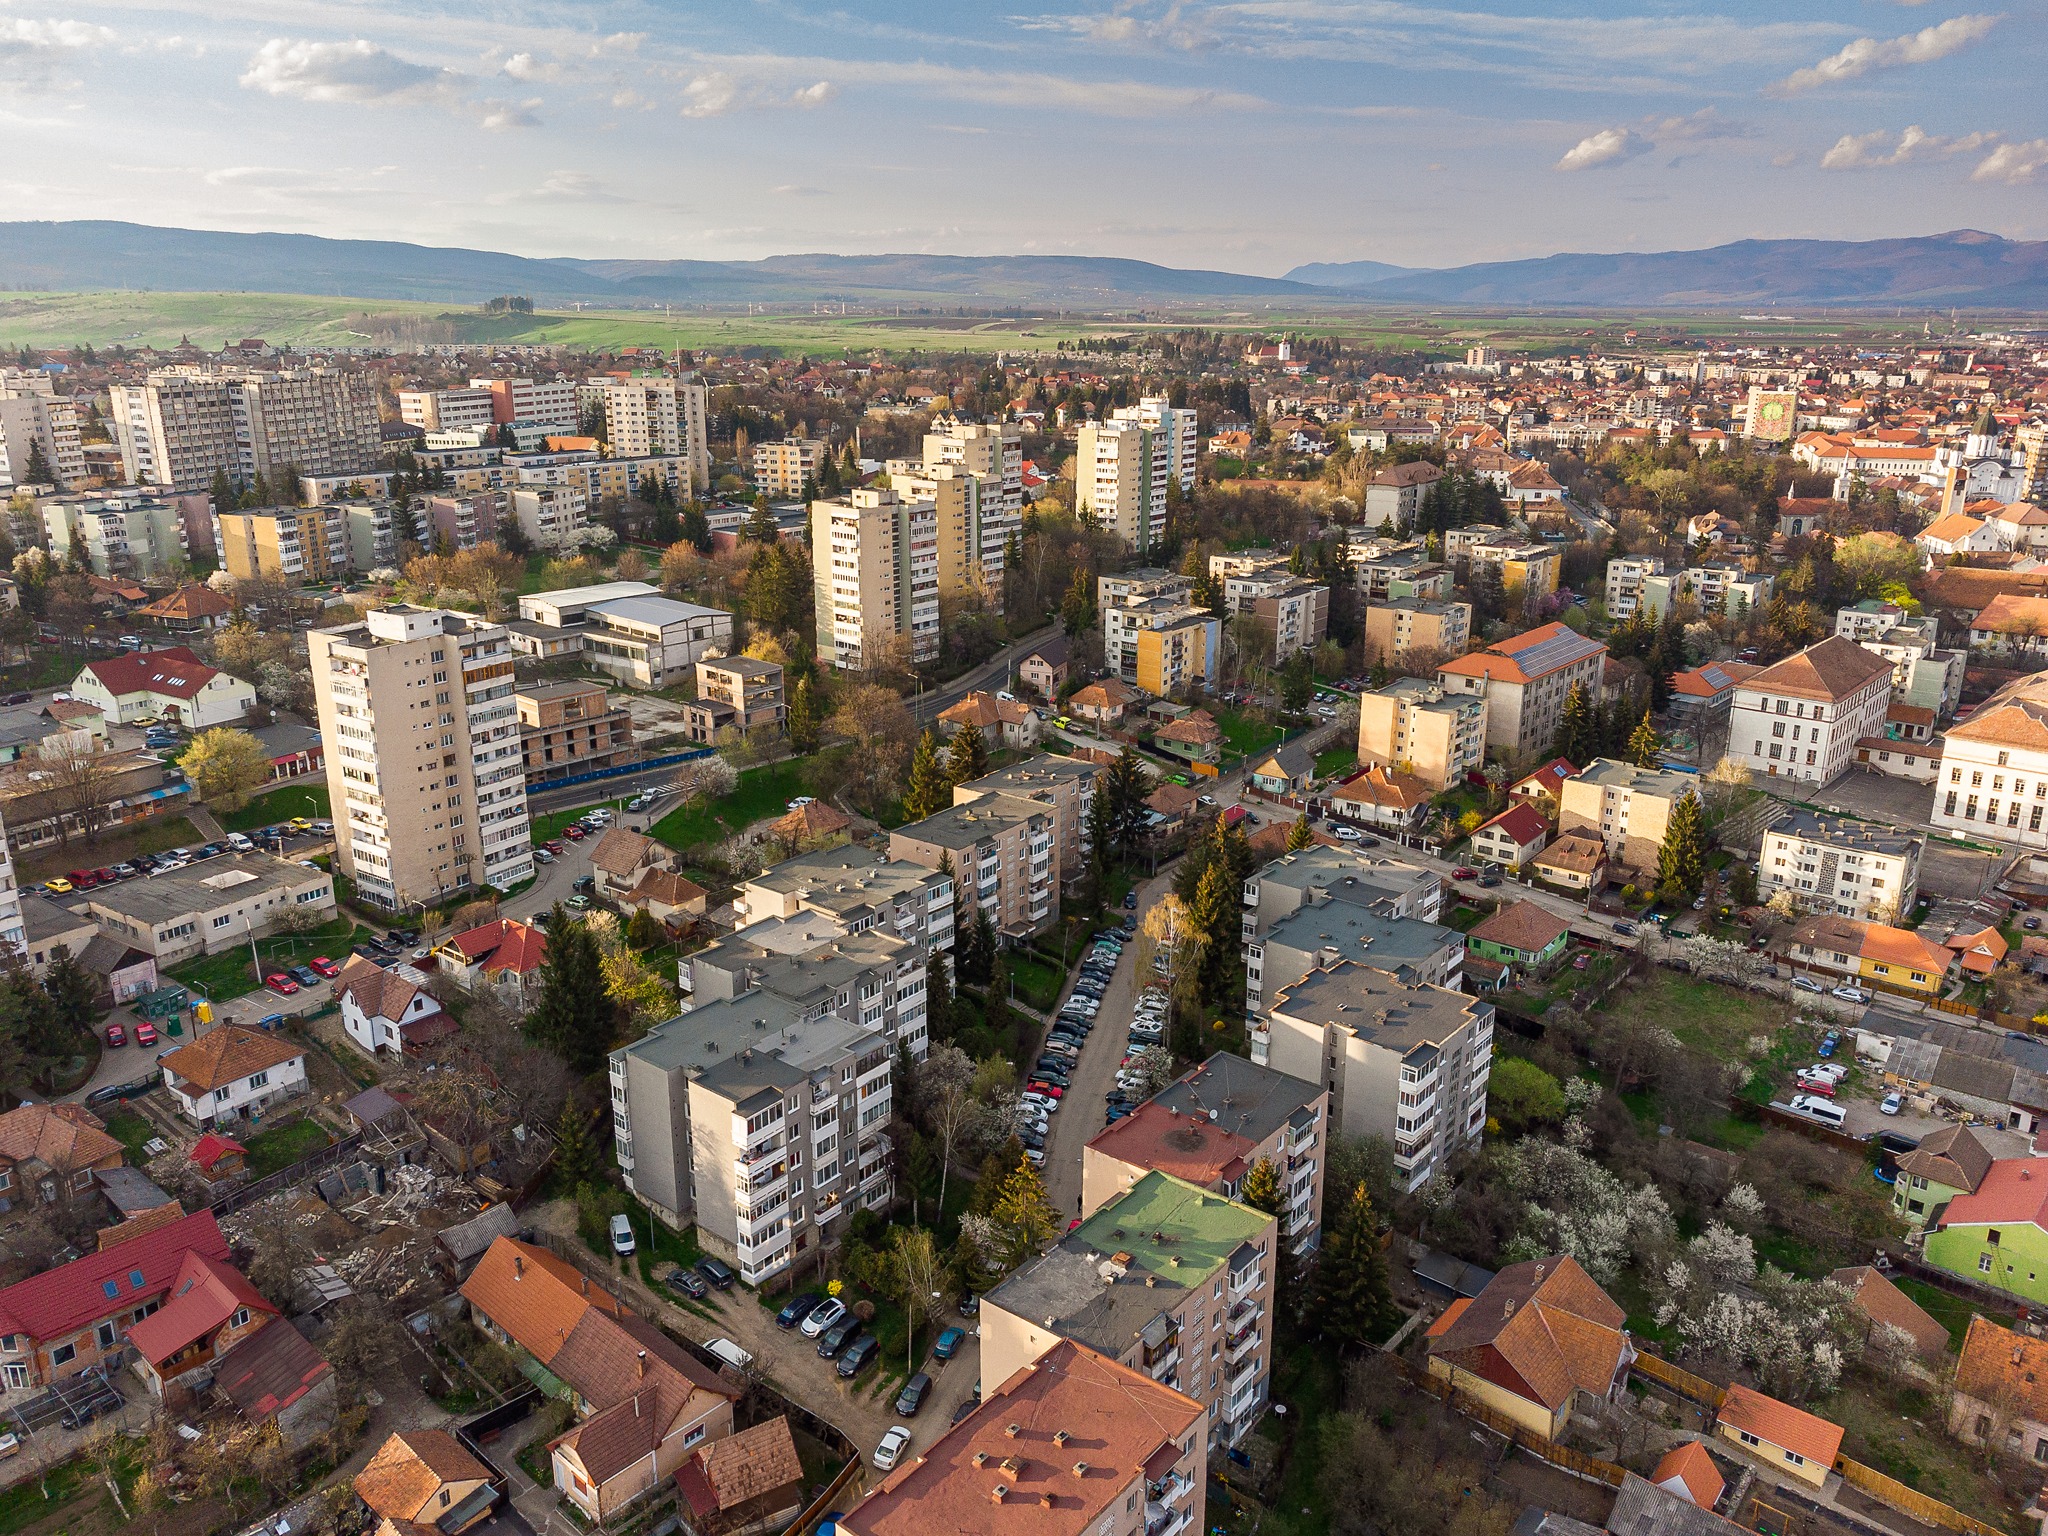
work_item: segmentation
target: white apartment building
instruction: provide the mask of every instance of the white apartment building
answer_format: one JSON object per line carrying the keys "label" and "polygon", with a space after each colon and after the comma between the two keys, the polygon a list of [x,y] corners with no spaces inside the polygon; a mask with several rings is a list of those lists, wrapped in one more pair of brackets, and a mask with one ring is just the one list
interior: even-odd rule
{"label": "white apartment building", "polygon": [[85,464],[73,401],[68,397],[0,385],[0,486],[30,484],[29,470],[34,450],[40,448],[49,470],[47,482],[68,490],[85,478]]}
{"label": "white apartment building", "polygon": [[1794,809],[1763,831],[1758,866],[1758,887],[1763,900],[1785,890],[1805,910],[1895,926],[1913,910],[1923,841],[1919,836],[1881,824]]}
{"label": "white apartment building", "polygon": [[397,391],[397,398],[401,420],[428,432],[456,432],[478,429],[494,433],[495,396],[489,387],[472,387],[463,389]]}
{"label": "white apartment building", "polygon": [[1693,595],[1703,613],[1737,617],[1766,605],[1774,591],[1775,577],[1769,573],[1749,573],[1734,565],[1709,564],[1643,578],[1640,603],[1652,618],[1660,621],[1677,596]]}
{"label": "white apartment building", "polygon": [[582,544],[588,532],[588,496],[583,490],[571,484],[524,485],[506,492],[506,515],[516,520],[528,540],[538,548],[545,550],[572,550]]}
{"label": "white apartment building", "polygon": [[1939,719],[1949,717],[1959,705],[1967,667],[1967,652],[1938,647],[1939,618],[1935,615],[1909,616],[1896,605],[1867,599],[1837,612],[1835,633],[1888,660],[1893,666],[1892,695],[1895,702],[1932,710]]}
{"label": "white apartment building", "polygon": [[1331,1126],[1349,1137],[1381,1136],[1392,1145],[1399,1187],[1415,1191],[1462,1149],[1479,1144],[1485,1126],[1495,1009],[1491,1003],[1440,987],[1410,982],[1347,958],[1274,992],[1263,1030],[1267,1037],[1263,1064],[1328,1089]]}
{"label": "white apartment building", "polygon": [[66,553],[99,576],[149,579],[163,572],[170,563],[187,558],[188,532],[181,508],[174,502],[131,490],[110,495],[87,494],[42,498],[39,503],[50,550],[60,555]]}
{"label": "white apartment building", "polygon": [[843,499],[814,501],[810,507],[818,654],[842,669],[859,670],[879,663],[890,648],[907,639],[910,661],[936,658],[939,644],[939,539],[934,504],[904,500],[891,488],[856,488]]}
{"label": "white apartment building", "polygon": [[382,447],[373,380],[366,373],[307,368],[265,372],[176,367],[151,372],[142,386],[110,385],[109,424],[130,480],[187,491],[208,490],[217,471],[246,486],[259,474],[271,480],[290,467],[314,477],[375,470]]}
{"label": "white apartment building", "polygon": [[1882,736],[1891,697],[1892,663],[1847,639],[1833,636],[1738,683],[1731,711],[1727,753],[1756,772],[1821,785],[1829,784],[1852,764],[1859,739]]}
{"label": "white apartment building", "polygon": [[396,910],[487,885],[503,890],[534,873],[511,653],[506,628],[465,614],[398,605],[370,612],[360,624],[313,631],[307,637],[336,831],[337,859],[363,899]]}
{"label": "white apartment building", "polygon": [[1142,556],[1162,543],[1165,532],[1167,488],[1173,469],[1170,434],[1134,419],[1117,419],[1105,424],[1084,425],[1079,430],[1075,481],[1078,513],[1115,533],[1122,542]]}
{"label": "white apartment building", "polygon": [[489,390],[494,397],[494,420],[502,425],[537,429],[545,433],[575,434],[580,428],[577,385],[567,379],[539,380],[524,377],[506,379],[471,378],[470,388]]}
{"label": "white apartment building", "polygon": [[1195,482],[1198,456],[1197,413],[1193,408],[1174,408],[1167,397],[1142,397],[1136,406],[1119,409],[1112,414],[1112,421],[1137,423],[1159,434],[1169,472],[1183,493],[1190,492]]}
{"label": "white apartment building", "polygon": [[977,506],[972,542],[965,556],[980,563],[983,584],[995,595],[1002,591],[1008,538],[1021,530],[1023,500],[1021,430],[1013,423],[970,423],[946,416],[934,421],[934,430],[923,437],[922,451],[924,471],[928,476],[947,466],[973,476],[978,485]]}
{"label": "white apartment building", "polygon": [[1653,557],[1616,557],[1607,562],[1604,592],[1604,600],[1610,619],[1621,620],[1632,617],[1638,610],[1642,599],[1644,582],[1649,578],[1663,574],[1663,560]]}
{"label": "white apartment building", "polygon": [[0,823],[0,946],[19,958],[26,955],[26,926],[15,869],[8,844],[4,823]]}
{"label": "white apartment building", "polygon": [[2048,849],[2048,688],[2048,673],[2035,672],[2006,683],[1966,720],[1950,727],[1946,734],[1931,823],[1937,830],[1983,836],[2031,850]]}
{"label": "white apartment building", "polygon": [[1562,623],[1550,623],[1448,662],[1439,671],[1438,680],[1445,693],[1475,694],[1487,700],[1486,743],[1503,758],[1513,760],[1549,752],[1557,738],[1570,688],[1578,684],[1590,699],[1597,699],[1603,680],[1607,649],[1603,643],[1578,634]]}
{"label": "white apartment building", "polygon": [[681,457],[689,463],[691,484],[699,489],[708,485],[709,457],[706,418],[708,391],[704,384],[692,377],[636,376],[627,379],[610,381],[603,386],[607,442],[613,458]]}

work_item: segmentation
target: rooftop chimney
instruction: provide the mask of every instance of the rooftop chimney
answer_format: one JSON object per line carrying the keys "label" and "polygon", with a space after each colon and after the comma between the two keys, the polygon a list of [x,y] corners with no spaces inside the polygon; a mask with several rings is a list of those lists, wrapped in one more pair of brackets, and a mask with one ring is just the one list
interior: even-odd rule
{"label": "rooftop chimney", "polygon": [[1052,1438],[1056,1446],[1064,1447],[1072,1436],[1062,1428],[1053,1434]]}
{"label": "rooftop chimney", "polygon": [[515,1252],[514,1259],[515,1280],[523,1279],[523,1268],[524,1264],[523,1255]]}
{"label": "rooftop chimney", "polygon": [[1005,1426],[1004,1433],[1006,1437],[1016,1439],[1021,1433],[1021,1425],[1015,1422],[1011,1422]]}

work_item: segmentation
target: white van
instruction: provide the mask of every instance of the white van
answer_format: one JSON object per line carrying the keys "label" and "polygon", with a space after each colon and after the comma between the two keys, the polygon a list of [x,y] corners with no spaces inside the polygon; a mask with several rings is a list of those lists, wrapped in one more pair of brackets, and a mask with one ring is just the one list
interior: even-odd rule
{"label": "white van", "polygon": [[754,1357],[731,1340],[721,1337],[708,1342],[704,1347],[727,1366],[742,1372],[752,1365]]}
{"label": "white van", "polygon": [[1798,1094],[1791,1099],[1789,1107],[1793,1112],[1839,1130],[1845,1123],[1846,1113],[1841,1107],[1827,1099],[1816,1095]]}

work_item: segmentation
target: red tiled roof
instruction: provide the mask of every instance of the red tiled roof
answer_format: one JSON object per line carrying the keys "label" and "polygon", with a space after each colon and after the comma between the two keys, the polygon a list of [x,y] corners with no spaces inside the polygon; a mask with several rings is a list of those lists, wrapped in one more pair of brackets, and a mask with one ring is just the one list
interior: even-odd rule
{"label": "red tiled roof", "polygon": [[1525,801],[1517,801],[1491,820],[1482,825],[1477,831],[1485,832],[1491,829],[1507,837],[1520,847],[1540,841],[1548,834],[1548,824],[1542,814]]}
{"label": "red tiled roof", "polygon": [[137,610],[141,616],[165,619],[196,619],[221,616],[232,611],[232,604],[223,596],[202,584],[194,583],[183,586],[168,596]]}
{"label": "red tiled roof", "polygon": [[545,936],[541,931],[514,919],[502,918],[450,937],[443,946],[453,946],[469,962],[481,962],[483,971],[487,974],[510,970],[524,974],[539,968],[545,961]]}
{"label": "red tiled roof", "polygon": [[1698,1441],[1688,1441],[1665,1454],[1648,1480],[1661,1486],[1676,1480],[1694,1504],[1703,1509],[1712,1510],[1724,1489],[1725,1481],[1711,1456]]}
{"label": "red tiled roof", "polygon": [[122,1243],[111,1250],[82,1257],[0,1290],[0,1333],[22,1333],[39,1340],[78,1332],[88,1324],[116,1312],[134,1309],[165,1292],[180,1272],[186,1255],[194,1251],[226,1262],[229,1250],[211,1211],[202,1211]]}
{"label": "red tiled roof", "polygon": [[230,1154],[244,1154],[247,1149],[231,1138],[211,1131],[200,1137],[194,1145],[190,1154],[190,1161],[203,1170],[210,1172],[216,1163]]}
{"label": "red tiled roof", "polygon": [[1799,1455],[1824,1470],[1831,1469],[1843,1438],[1843,1430],[1833,1423],[1736,1383],[1730,1386],[1717,1415],[1720,1423],[1748,1432],[1768,1444]]}
{"label": "red tiled roof", "polygon": [[1880,676],[1891,676],[1892,662],[1841,636],[1832,636],[1743,680],[1742,687],[1755,691],[1835,701],[1849,698]]}
{"label": "red tiled roof", "polygon": [[220,1025],[191,1043],[165,1056],[160,1064],[191,1088],[209,1091],[302,1057],[304,1052],[277,1035],[236,1025]]}
{"label": "red tiled roof", "polygon": [[1204,1188],[1214,1183],[1228,1165],[1247,1158],[1257,1145],[1243,1136],[1194,1116],[1182,1114],[1156,1100],[1145,1100],[1132,1114],[1105,1128],[1088,1143],[1089,1149],[1144,1170],[1158,1170]]}
{"label": "red tiled roof", "polygon": [[59,1174],[81,1171],[112,1157],[121,1158],[122,1144],[106,1133],[101,1121],[80,1105],[68,1104],[24,1104],[0,1116],[0,1158],[17,1163],[34,1158]]}
{"label": "red tiled roof", "polygon": [[129,1341],[151,1365],[160,1365],[188,1345],[226,1325],[240,1307],[276,1316],[277,1311],[230,1262],[188,1251],[164,1307],[129,1327]]}
{"label": "red tiled roof", "polygon": [[1530,900],[1523,899],[1505,907],[1469,930],[1470,937],[1490,942],[1528,954],[1538,954],[1559,937],[1569,932],[1569,921]]}
{"label": "red tiled roof", "polygon": [[332,1373],[332,1367],[289,1321],[280,1317],[240,1341],[215,1361],[215,1383],[236,1405],[239,1411],[252,1422],[261,1422],[290,1407]]}
{"label": "red tiled roof", "polygon": [[1985,1224],[2016,1225],[2028,1223],[2048,1231],[2048,1169],[2031,1157],[1994,1160],[1973,1193],[1958,1194],[1950,1201],[1939,1217],[1938,1229]]}
{"label": "red tiled roof", "polygon": [[1441,1330],[1431,1329],[1430,1355],[1441,1355],[1504,1389],[1556,1412],[1579,1390],[1605,1395],[1626,1354],[1625,1314],[1570,1256],[1555,1256],[1513,1265],[1499,1272],[1471,1304],[1440,1320]]}
{"label": "red tiled roof", "polygon": [[195,696],[218,673],[187,648],[179,646],[127,655],[89,663],[85,669],[116,697],[139,692],[149,692],[187,700]]}

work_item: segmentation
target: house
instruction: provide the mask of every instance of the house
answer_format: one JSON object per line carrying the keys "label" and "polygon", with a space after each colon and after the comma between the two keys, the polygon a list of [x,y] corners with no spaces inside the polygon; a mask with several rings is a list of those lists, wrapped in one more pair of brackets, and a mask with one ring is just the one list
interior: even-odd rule
{"label": "house", "polygon": [[0,1116],[0,1197],[13,1206],[59,1206],[96,1198],[95,1173],[124,1166],[124,1146],[108,1134],[102,1122],[79,1104],[24,1104]]}
{"label": "house", "polygon": [[232,1138],[208,1131],[199,1137],[188,1155],[191,1162],[210,1183],[242,1173],[246,1168],[246,1149]]}
{"label": "house", "polygon": [[1636,1354],[1624,1326],[1625,1314],[1571,1256],[1553,1256],[1514,1264],[1500,1271],[1476,1298],[1455,1300],[1427,1331],[1428,1374],[1546,1439],[1559,1439],[1576,1405],[1585,1399],[1619,1401]]}
{"label": "house", "polygon": [[1969,642],[1972,647],[1995,651],[2003,658],[2027,658],[2037,661],[2048,654],[2048,598],[2000,594],[1969,621]]}
{"label": "house", "polygon": [[495,992],[521,1014],[538,998],[539,976],[545,961],[546,939],[542,931],[515,919],[501,918],[454,935],[442,942],[433,953],[442,972],[450,975],[467,990]]}
{"label": "house", "polygon": [[1068,699],[1066,707],[1071,714],[1090,721],[1098,727],[1116,727],[1122,724],[1129,709],[1141,696],[1116,677],[1108,677],[1081,688]]}
{"label": "house", "polygon": [[150,620],[172,634],[202,634],[226,627],[234,606],[228,598],[201,583],[187,583],[167,596],[136,610],[136,617]]}
{"label": "house", "polygon": [[1531,975],[1539,975],[1548,970],[1564,953],[1569,941],[1570,921],[1525,898],[1502,908],[1469,930],[1465,938],[1469,955]]}
{"label": "house", "polygon": [[1739,682],[1730,714],[1727,755],[1757,771],[1824,787],[1849,768],[1859,740],[1882,735],[1891,693],[1893,662],[1845,638],[1834,635]]}
{"label": "house", "polygon": [[1405,835],[1418,832],[1426,820],[1433,793],[1429,786],[1416,776],[1374,765],[1336,787],[1328,796],[1332,814],[1349,821]]}
{"label": "house", "polygon": [[1535,860],[1532,867],[1536,878],[1569,890],[1600,890],[1606,885],[1607,858],[1606,845],[1598,838],[1577,833],[1567,833],[1556,839]]}
{"label": "house", "polygon": [[1990,976],[2004,960],[2010,946],[1996,927],[1986,927],[1979,931],[1951,934],[1944,942],[1944,947],[1953,952],[1962,971],[1971,978],[1982,979]]}
{"label": "house", "polygon": [[1549,839],[1549,827],[1542,814],[1531,803],[1515,803],[1472,833],[1471,846],[1474,855],[1496,862],[1509,869],[1519,871],[1541,853]]}
{"label": "house", "polygon": [[1162,726],[1153,733],[1154,748],[1187,763],[1196,771],[1214,774],[1223,752],[1224,737],[1220,726],[1208,712],[1197,707]]}
{"label": "house", "polygon": [[1976,1192],[1994,1163],[1993,1155],[1970,1127],[1957,1123],[1943,1126],[1922,1138],[1918,1146],[1899,1159],[1892,1206],[1912,1230],[1920,1230],[1939,1217],[1955,1196]]}
{"label": "house", "polygon": [[590,861],[598,896],[617,901],[637,886],[646,871],[671,868],[674,852],[659,841],[621,826],[610,827],[592,848]]}
{"label": "house", "polygon": [[129,1342],[137,1354],[138,1372],[160,1400],[174,1387],[195,1388],[217,1358],[280,1317],[278,1312],[231,1262],[188,1251],[163,1307],[129,1328]]}
{"label": "house", "polygon": [[238,1117],[306,1091],[307,1079],[303,1050],[277,1034],[223,1023],[164,1057],[160,1064],[164,1081],[179,1109],[202,1127]]}
{"label": "house", "polygon": [[1866,1337],[1882,1326],[1896,1327],[1911,1337],[1916,1352],[1927,1362],[1941,1361],[1952,1342],[1945,1326],[1919,1306],[1882,1273],[1867,1264],[1839,1269],[1827,1277],[1849,1291],[1853,1308],[1864,1320]]}
{"label": "house", "polygon": [[1020,684],[1048,702],[1056,700],[1064,689],[1070,673],[1069,645],[1066,636],[1060,635],[1028,653],[1018,663],[1017,674]]}
{"label": "house", "polygon": [[1512,801],[1522,801],[1534,805],[1547,820],[1556,821],[1563,784],[1579,771],[1566,759],[1559,756],[1508,786],[1508,798]]}
{"label": "house", "polygon": [[353,957],[336,983],[343,1025],[349,1039],[368,1055],[415,1056],[455,1031],[458,1026],[426,988],[426,976],[407,964],[386,969],[360,957]]}
{"label": "house", "polygon": [[331,1365],[289,1320],[278,1318],[234,1345],[214,1361],[214,1384],[250,1424],[275,1423],[286,1445],[299,1450],[334,1427],[338,1417],[338,1381]]}
{"label": "house", "polygon": [[1929,1223],[1922,1254],[1929,1264],[2037,1304],[2048,1303],[2048,1169],[2031,1157],[1995,1160],[1973,1192],[1955,1194]]}
{"label": "house", "polygon": [[225,1263],[230,1254],[212,1212],[204,1211],[155,1226],[126,1240],[0,1289],[0,1382],[9,1390],[40,1387],[104,1364],[124,1350],[127,1331],[163,1306],[191,1251]]}
{"label": "house", "polygon": [[1948,1419],[1949,1432],[1969,1444],[1985,1446],[2037,1464],[2048,1461],[2048,1344],[2033,1336],[2016,1333],[1983,1315],[1972,1317],[1956,1364]]}
{"label": "house", "polygon": [[1815,1487],[1822,1487],[1832,1469],[1843,1438],[1843,1430],[1829,1421],[1738,1384],[1730,1385],[1716,1416],[1715,1434],[1774,1469]]}
{"label": "house", "polygon": [[804,1507],[805,1476],[786,1416],[780,1415],[725,1438],[697,1447],[674,1475],[684,1527],[696,1536],[761,1536],[786,1529]]}
{"label": "house", "polygon": [[1670,708],[1673,718],[1691,728],[1695,734],[1723,725],[1730,717],[1738,685],[1764,668],[1736,661],[1721,661],[1675,672],[1671,680],[1673,695]]}
{"label": "house", "polygon": [[1804,917],[1786,936],[1784,954],[1795,964],[1847,978],[1862,984],[1924,998],[1938,996],[1955,963],[1952,953],[1910,929],[1830,915]]}
{"label": "house", "polygon": [[797,852],[808,852],[845,843],[850,839],[852,818],[821,800],[814,798],[770,823],[768,833],[771,838]]}
{"label": "house", "polygon": [[111,726],[166,720],[193,730],[239,723],[258,705],[253,686],[206,664],[185,646],[139,652],[88,663],[69,687],[73,696],[99,707]]}
{"label": "house", "polygon": [[646,910],[659,921],[672,925],[684,925],[707,914],[709,892],[674,870],[654,869],[644,872],[633,889],[618,899],[624,907]]}
{"label": "house", "polygon": [[392,1433],[352,1483],[358,1498],[377,1520],[376,1536],[422,1536],[430,1528],[445,1536],[456,1536],[487,1518],[501,1496],[490,1469],[447,1430],[431,1429]]}
{"label": "house", "polygon": [[1659,1462],[1647,1480],[1651,1485],[1686,1501],[1703,1510],[1712,1511],[1725,1488],[1725,1480],[1710,1454],[1699,1441],[1687,1441],[1668,1452]]}
{"label": "house", "polygon": [[1250,770],[1252,785],[1258,792],[1276,797],[1305,794],[1315,777],[1315,756],[1299,739],[1286,743],[1253,764]]}
{"label": "house", "polygon": [[1027,705],[1001,699],[991,694],[975,691],[940,713],[938,719],[942,734],[951,738],[972,725],[991,745],[1016,749],[1027,749],[1036,745],[1039,737],[1040,721],[1036,711]]}

